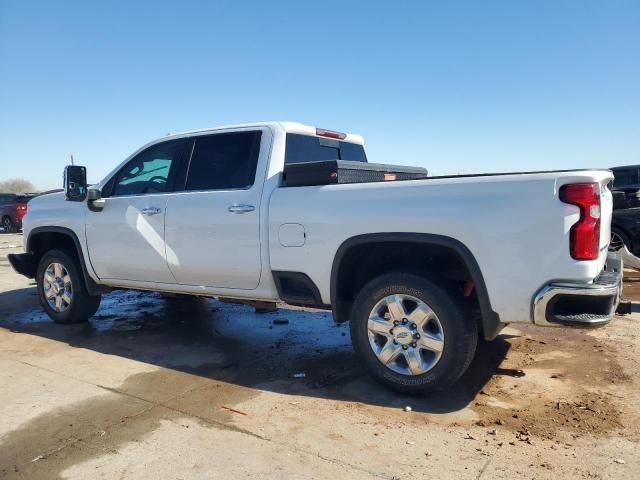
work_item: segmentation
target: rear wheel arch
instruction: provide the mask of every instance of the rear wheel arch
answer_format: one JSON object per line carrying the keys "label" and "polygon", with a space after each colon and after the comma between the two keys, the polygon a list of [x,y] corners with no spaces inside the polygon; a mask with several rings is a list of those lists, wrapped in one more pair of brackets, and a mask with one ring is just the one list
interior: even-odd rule
{"label": "rear wheel arch", "polygon": [[[462,242],[450,237],[432,234],[398,232],[396,233],[377,233],[354,236],[344,241],[337,250],[332,266],[330,290],[332,310],[337,323],[348,321],[357,291],[375,276],[396,271],[418,273],[430,278],[439,277],[454,281],[464,281],[466,277],[474,283],[474,293],[480,313],[480,323],[485,339],[494,339],[502,327],[498,314],[492,309],[483,275],[475,258],[471,252]],[[412,269],[406,265],[406,261],[400,262],[398,268],[388,265],[384,267],[371,267],[384,262],[384,258],[378,258],[375,252],[382,252],[379,256],[390,255],[401,259],[400,246],[410,252],[433,253],[435,259],[440,258],[443,262],[451,267],[450,271],[432,271],[419,265]],[[359,272],[358,265],[365,265],[364,272]]]}
{"label": "rear wheel arch", "polygon": [[35,266],[47,251],[54,249],[58,249],[66,251],[76,256],[78,261],[87,291],[91,295],[97,295],[105,292],[107,289],[95,282],[88,272],[83,253],[81,244],[75,232],[69,228],[56,226],[36,227],[29,232],[26,244],[26,251],[34,256]]}

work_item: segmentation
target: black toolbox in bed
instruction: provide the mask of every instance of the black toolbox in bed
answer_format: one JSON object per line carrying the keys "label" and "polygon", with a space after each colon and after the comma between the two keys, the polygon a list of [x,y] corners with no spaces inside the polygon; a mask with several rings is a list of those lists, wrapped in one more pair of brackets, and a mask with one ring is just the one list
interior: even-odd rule
{"label": "black toolbox in bed", "polygon": [[427,177],[427,170],[420,167],[411,167],[342,160],[329,160],[327,161],[320,161],[286,164],[284,168],[284,180],[286,186],[306,186],[355,183],[375,182],[422,179]]}

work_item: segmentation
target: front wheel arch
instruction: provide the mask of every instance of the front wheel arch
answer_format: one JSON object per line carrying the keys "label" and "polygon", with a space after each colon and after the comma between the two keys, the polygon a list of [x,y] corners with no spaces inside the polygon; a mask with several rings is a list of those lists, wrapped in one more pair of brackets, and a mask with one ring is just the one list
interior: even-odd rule
{"label": "front wheel arch", "polygon": [[62,249],[74,255],[78,261],[81,273],[84,280],[86,289],[90,295],[97,295],[108,292],[109,289],[95,282],[89,273],[85,261],[81,244],[75,232],[69,228],[56,226],[46,226],[33,228],[29,233],[26,244],[26,249],[33,257],[36,266],[44,254],[51,249]]}

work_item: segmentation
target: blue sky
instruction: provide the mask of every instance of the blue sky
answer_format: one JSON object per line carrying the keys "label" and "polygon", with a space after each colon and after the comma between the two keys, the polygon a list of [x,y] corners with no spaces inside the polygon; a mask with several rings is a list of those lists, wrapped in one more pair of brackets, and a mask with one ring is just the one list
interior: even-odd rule
{"label": "blue sky", "polygon": [[140,145],[167,133],[218,125],[265,120],[290,120],[365,135],[370,161],[425,166],[434,174],[446,174],[611,166],[640,162],[640,2],[586,1],[294,2],[194,2],[37,1],[1,0],[0,11],[0,179],[25,176],[41,189],[58,187],[70,153],[89,169],[89,180],[98,180]]}

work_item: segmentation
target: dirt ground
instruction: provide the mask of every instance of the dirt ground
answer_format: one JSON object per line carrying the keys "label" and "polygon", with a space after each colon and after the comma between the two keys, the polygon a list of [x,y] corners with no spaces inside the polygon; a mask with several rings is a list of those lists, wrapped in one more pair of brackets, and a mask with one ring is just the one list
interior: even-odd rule
{"label": "dirt ground", "polygon": [[[40,309],[33,282],[12,272],[5,254],[21,251],[21,235],[0,235],[0,479],[68,478],[173,479],[212,478],[399,478],[477,479],[640,478],[640,340],[638,333],[640,313],[618,318],[605,328],[590,330],[547,329],[522,326],[506,328],[494,343],[482,343],[470,370],[453,390],[433,398],[404,397],[386,390],[369,377],[354,359],[347,326],[336,327],[327,313],[282,308],[278,312],[258,315],[249,307],[204,300],[186,301],[161,299],[158,294],[120,291],[105,296],[99,313],[87,325],[55,326]],[[628,274],[624,295],[640,299],[640,275]]]}

